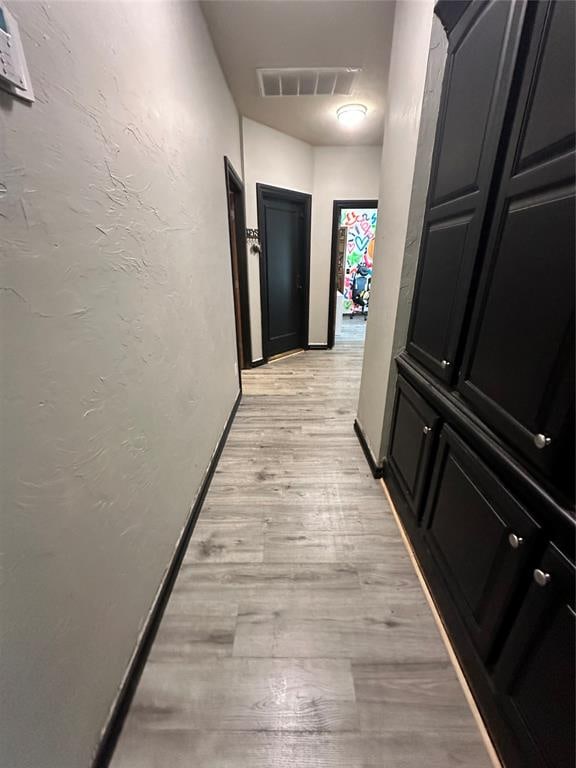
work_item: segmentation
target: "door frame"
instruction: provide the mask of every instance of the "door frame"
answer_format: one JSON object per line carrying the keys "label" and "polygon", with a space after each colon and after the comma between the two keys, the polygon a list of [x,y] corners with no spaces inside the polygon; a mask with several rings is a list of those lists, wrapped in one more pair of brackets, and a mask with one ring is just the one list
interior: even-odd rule
{"label": "door frame", "polygon": [[267,296],[268,291],[267,276],[267,245],[264,210],[265,197],[285,202],[304,203],[304,239],[305,243],[304,264],[304,295],[303,304],[304,350],[309,347],[309,312],[310,290],[310,254],[311,232],[311,211],[312,195],[310,194],[264,184],[256,183],[258,227],[260,243],[262,250],[260,261],[260,292],[262,327],[262,348],[263,360],[267,363],[269,356],[266,341],[268,336],[269,320]]}
{"label": "door frame", "polygon": [[[241,389],[241,376],[240,371],[251,367],[252,359],[250,328],[246,233],[245,218],[245,198],[244,185],[242,180],[235,170],[229,158],[225,155],[224,163],[226,190],[226,203],[228,215],[228,226],[230,242],[230,253],[232,272],[232,280],[237,352],[238,373]],[[229,198],[232,193],[236,199],[236,232],[232,231],[230,213]],[[235,289],[235,278],[237,274],[240,296]],[[233,237],[236,243],[236,262],[234,258]],[[240,326],[237,319],[240,318]]]}
{"label": "door frame", "polygon": [[357,208],[378,209],[378,200],[372,199],[370,200],[364,199],[358,200],[333,200],[331,256],[329,286],[328,307],[328,332],[327,345],[330,350],[334,347],[335,339],[336,303],[336,292],[337,243],[338,229],[338,223],[340,218],[341,210],[349,208]]}

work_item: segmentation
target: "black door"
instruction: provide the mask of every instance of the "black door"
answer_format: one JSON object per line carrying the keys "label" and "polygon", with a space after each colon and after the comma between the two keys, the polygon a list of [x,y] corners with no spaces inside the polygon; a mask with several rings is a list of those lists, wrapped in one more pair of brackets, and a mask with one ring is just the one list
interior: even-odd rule
{"label": "black door", "polygon": [[573,494],[573,466],[574,234],[574,162],[575,68],[574,53],[575,3],[562,2],[538,4],[530,56],[524,71],[520,99],[487,248],[487,254],[459,385],[461,392],[491,426],[517,448],[567,496]]}
{"label": "black door", "polygon": [[250,367],[252,357],[250,335],[248,293],[248,283],[246,257],[246,245],[244,199],[244,185],[227,157],[224,157],[225,176],[228,199],[229,232],[230,240],[232,277],[239,370]]}
{"label": "black door", "polygon": [[492,649],[499,628],[536,544],[539,527],[528,513],[479,459],[449,427],[442,431],[425,517],[425,537],[431,552],[459,609],[480,654],[485,658]]}
{"label": "black door", "polygon": [[574,588],[575,571],[573,565],[551,544],[533,572],[532,582],[503,650],[495,671],[495,680],[507,714],[525,750],[525,767],[568,768],[575,765],[575,666],[574,657],[575,623]]}
{"label": "black door", "polygon": [[260,234],[263,250],[261,276],[263,350],[265,358],[307,346],[308,318],[309,244],[310,218],[310,195],[258,185],[258,213]]}
{"label": "black door", "polygon": [[421,250],[408,338],[407,350],[433,373],[449,383],[454,377],[455,363],[483,219],[511,82],[525,6],[523,2],[511,3],[495,0],[487,3],[472,3],[451,33],[434,152],[433,166],[423,230]]}

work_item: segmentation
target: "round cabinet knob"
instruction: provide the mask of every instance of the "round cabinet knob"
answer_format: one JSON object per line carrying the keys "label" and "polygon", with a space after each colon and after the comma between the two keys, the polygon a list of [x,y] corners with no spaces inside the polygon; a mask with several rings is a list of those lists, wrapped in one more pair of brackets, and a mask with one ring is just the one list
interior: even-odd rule
{"label": "round cabinet knob", "polygon": [[540,433],[535,435],[533,440],[534,444],[537,449],[542,449],[548,446],[551,442],[551,438],[545,435]]}
{"label": "round cabinet knob", "polygon": [[514,549],[518,549],[522,544],[524,540],[522,537],[520,537],[513,533],[509,533],[508,539],[510,546]]}
{"label": "round cabinet knob", "polygon": [[441,361],[441,366],[444,370],[445,369],[450,366],[450,361],[444,359],[444,360]]}
{"label": "round cabinet knob", "polygon": [[545,572],[540,569],[536,569],[533,574],[534,580],[539,586],[544,587],[550,582],[551,578],[550,574]]}
{"label": "round cabinet knob", "polygon": [[424,426],[423,431],[424,435],[425,435],[429,434],[432,430],[431,427],[427,426]]}

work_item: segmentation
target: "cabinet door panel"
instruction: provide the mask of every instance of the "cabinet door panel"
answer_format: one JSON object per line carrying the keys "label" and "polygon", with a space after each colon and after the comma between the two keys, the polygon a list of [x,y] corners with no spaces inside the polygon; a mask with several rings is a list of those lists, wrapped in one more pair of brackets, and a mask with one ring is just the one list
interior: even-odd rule
{"label": "cabinet door panel", "polygon": [[545,393],[553,397],[554,381],[549,382],[564,336],[572,328],[572,284],[574,277],[574,197],[569,195],[553,199],[547,197],[530,201],[520,200],[511,205],[505,218],[502,237],[479,327],[478,340],[470,367],[469,379],[482,395],[496,403],[530,433],[546,432],[545,418],[548,402],[542,399]]}
{"label": "cabinet door panel", "polygon": [[438,151],[439,155],[433,194],[433,205],[458,195],[478,189],[480,165],[495,91],[494,86],[498,79],[499,53],[503,47],[510,9],[508,3],[498,2],[489,4],[481,13],[476,13],[474,19],[465,33],[458,35],[451,46],[446,85],[447,95],[442,132]]}
{"label": "cabinet door panel", "polygon": [[[572,462],[573,451],[574,303],[575,198],[574,193],[574,68],[566,49],[573,46],[574,3],[541,4],[535,29],[534,62],[527,68],[517,118],[489,238],[486,257],[458,387],[487,423],[515,446],[563,495],[573,497]],[[554,105],[549,104],[548,90],[560,95]]]}
{"label": "cabinet door panel", "polygon": [[432,447],[438,423],[438,416],[417,392],[403,379],[399,378],[397,388],[389,455],[389,464],[411,510],[416,518],[420,518],[420,506],[428,474]]}
{"label": "cabinet door panel", "polygon": [[496,686],[503,699],[506,714],[526,751],[527,766],[545,766],[549,768],[569,768],[575,761],[574,719],[575,653],[574,566],[551,544],[537,568],[550,579],[544,586],[532,582],[500,657],[495,672]]}
{"label": "cabinet door panel", "polygon": [[570,148],[574,130],[574,116],[576,112],[574,74],[576,70],[574,37],[575,19],[575,7],[573,2],[559,2],[550,8],[550,14],[546,34],[546,40],[539,63],[540,70],[535,85],[521,144],[519,159],[518,170],[536,163],[541,155],[560,154]]}
{"label": "cabinet door panel", "polygon": [[465,248],[469,219],[431,225],[426,236],[426,258],[422,265],[419,300],[414,312],[413,337],[419,341],[420,360],[426,360],[429,367],[435,367],[440,360],[441,369],[446,346],[446,339],[450,331],[453,308],[453,304],[439,300],[439,296],[453,296],[456,292]]}
{"label": "cabinet door panel", "polygon": [[457,436],[450,428],[445,427],[442,432],[425,516],[426,540],[469,629],[471,635],[481,655],[486,657],[492,648],[506,609],[513,597],[526,564],[536,542],[539,528],[527,512],[480,460]]}
{"label": "cabinet door panel", "polygon": [[438,377],[447,382],[452,380],[477,249],[507,101],[525,6],[523,2],[514,3],[494,1],[485,3],[472,3],[457,24],[450,37],[424,227],[425,234],[421,248],[407,348],[409,352]]}

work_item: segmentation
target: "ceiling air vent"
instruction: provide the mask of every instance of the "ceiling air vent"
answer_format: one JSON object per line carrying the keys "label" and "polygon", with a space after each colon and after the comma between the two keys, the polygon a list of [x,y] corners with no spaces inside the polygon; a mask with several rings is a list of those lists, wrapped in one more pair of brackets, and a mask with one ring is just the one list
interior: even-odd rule
{"label": "ceiling air vent", "polygon": [[260,95],[264,97],[295,96],[350,96],[356,79],[361,70],[357,68],[340,67],[338,68],[327,68],[305,69],[296,68],[282,69],[257,69]]}

